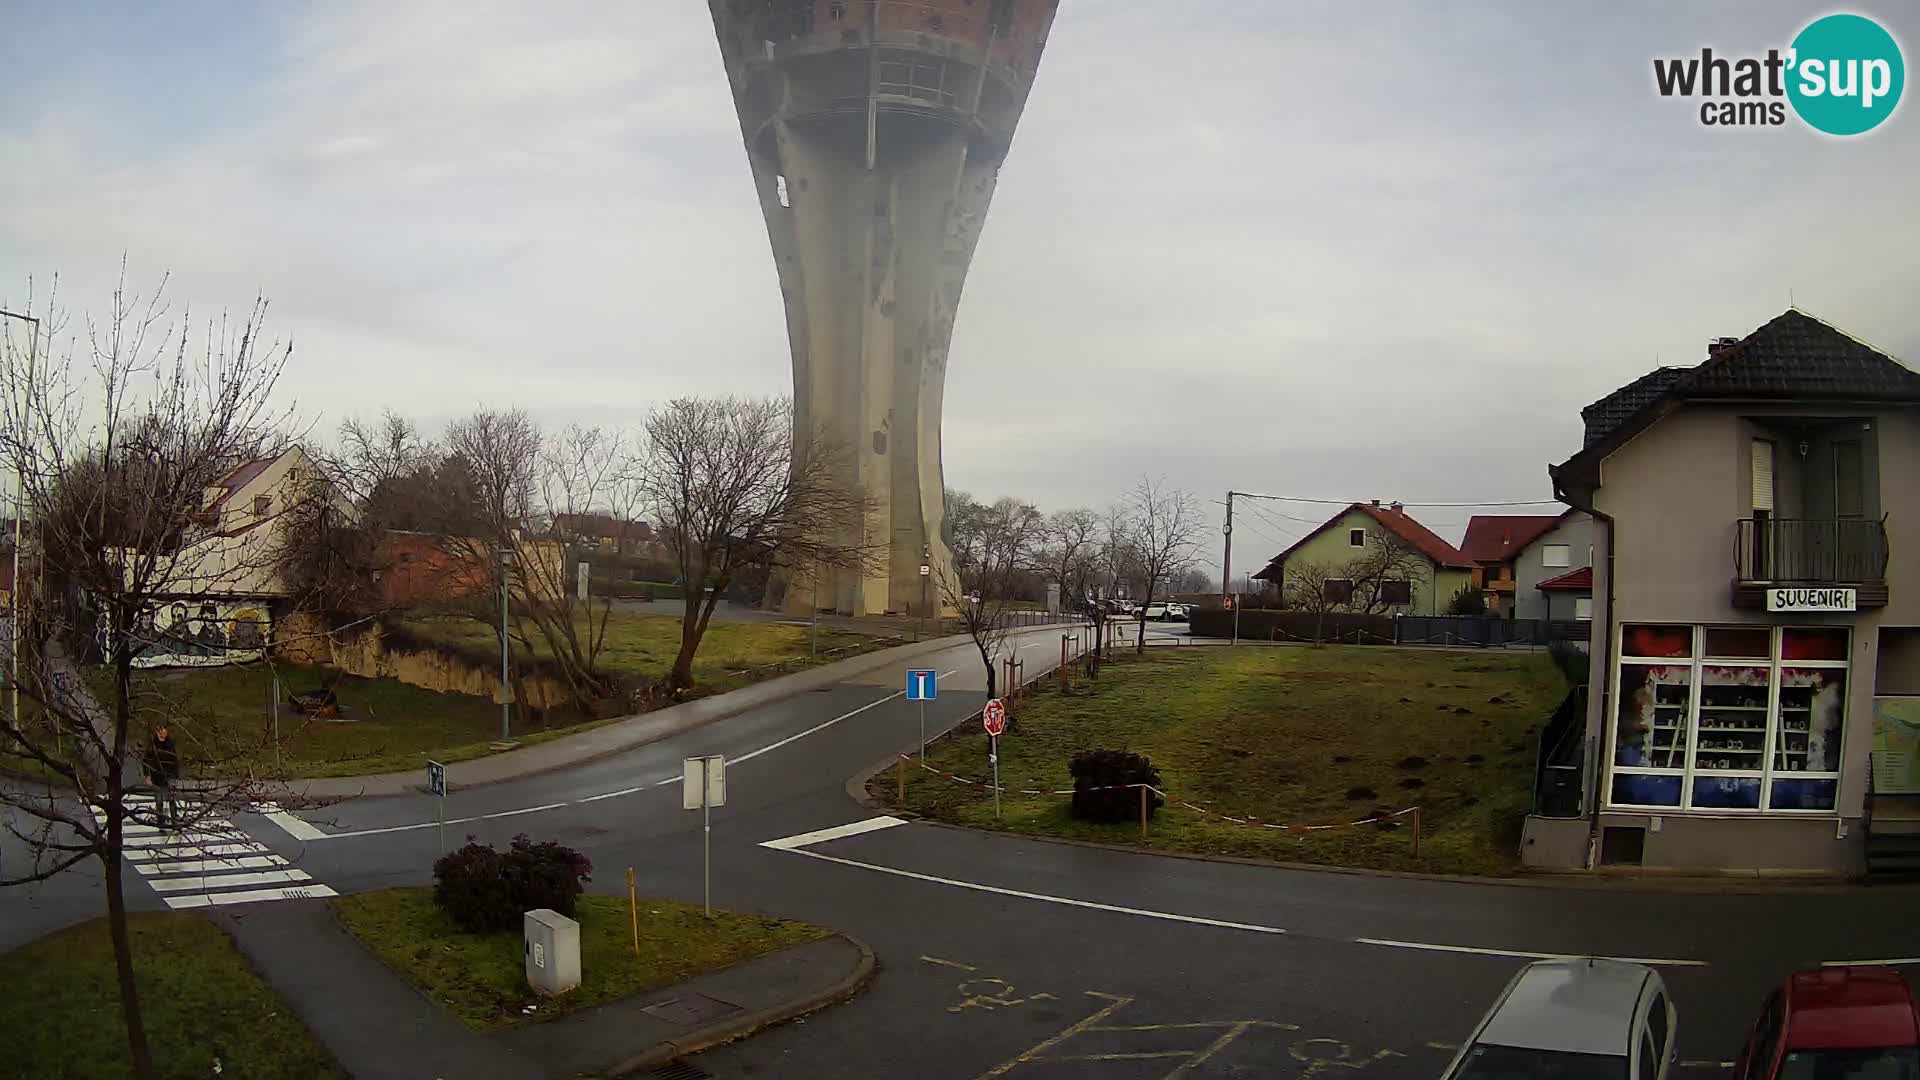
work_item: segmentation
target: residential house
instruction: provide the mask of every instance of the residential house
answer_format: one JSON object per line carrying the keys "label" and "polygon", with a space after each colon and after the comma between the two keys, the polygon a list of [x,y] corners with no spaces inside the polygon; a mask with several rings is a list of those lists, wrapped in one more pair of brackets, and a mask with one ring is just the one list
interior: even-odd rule
{"label": "residential house", "polygon": [[255,659],[270,639],[276,608],[291,592],[280,571],[278,558],[288,521],[285,513],[306,495],[303,485],[313,476],[311,460],[296,445],[276,455],[242,463],[204,490],[200,512],[159,567],[158,580],[164,583],[151,610],[141,613],[135,636],[143,642],[133,662],[142,666],[208,665]]}
{"label": "residential house", "polygon": [[[376,550],[382,608],[389,610],[414,611],[467,607],[477,600],[492,603],[497,596],[499,577],[491,563],[496,547],[488,540],[391,530],[381,533]],[[511,579],[512,595],[521,599],[530,594],[555,604],[575,588],[576,576],[569,563],[566,544],[552,540],[521,538],[517,541],[516,570]]]}
{"label": "residential house", "polygon": [[[1351,568],[1350,576],[1326,582],[1328,589],[1345,589],[1339,604],[1352,610],[1382,613],[1443,614],[1454,594],[1472,581],[1472,564],[1460,551],[1418,522],[1397,501],[1384,506],[1376,501],[1351,504],[1272,559],[1255,577],[1284,594],[1288,566],[1307,564],[1331,568]],[[1418,568],[1397,569],[1376,585],[1367,582],[1364,565],[1385,536],[1411,552]]]}
{"label": "residential house", "polygon": [[1509,618],[1521,617],[1517,610],[1517,587],[1515,561],[1523,549],[1539,535],[1558,523],[1560,515],[1475,515],[1469,519],[1459,550],[1473,563],[1472,586],[1481,591],[1488,613]]}
{"label": "residential house", "polygon": [[1591,567],[1593,554],[1592,517],[1583,511],[1571,509],[1554,518],[1552,525],[1532,538],[1511,561],[1514,583],[1513,616],[1518,619],[1538,619],[1562,622],[1591,620]]}
{"label": "residential house", "polygon": [[553,534],[558,539],[609,554],[630,555],[652,554],[657,545],[652,527],[647,522],[625,520],[608,513],[557,513],[553,520]]}
{"label": "residential house", "polygon": [[1857,872],[1877,851],[1912,849],[1920,779],[1910,752],[1920,725],[1920,559],[1898,547],[1920,533],[1920,376],[1891,357],[1806,313],[1791,308],[1741,339],[1716,339],[1698,367],[1658,369],[1585,408],[1585,447],[1550,470],[1558,497],[1593,516],[1591,686],[1581,739],[1567,738],[1582,776],[1581,818],[1529,817],[1522,852],[1527,864],[1578,868],[1600,864]]}

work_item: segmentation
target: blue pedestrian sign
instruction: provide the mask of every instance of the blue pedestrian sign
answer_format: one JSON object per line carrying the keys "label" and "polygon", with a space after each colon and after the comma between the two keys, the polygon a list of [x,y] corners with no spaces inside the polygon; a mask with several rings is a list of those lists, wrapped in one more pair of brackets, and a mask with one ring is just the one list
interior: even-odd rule
{"label": "blue pedestrian sign", "polygon": [[937,696],[937,680],[935,670],[907,670],[906,695],[908,701],[922,701],[935,700]]}
{"label": "blue pedestrian sign", "polygon": [[439,762],[429,761],[428,766],[428,782],[431,795],[442,798],[446,796],[445,766]]}

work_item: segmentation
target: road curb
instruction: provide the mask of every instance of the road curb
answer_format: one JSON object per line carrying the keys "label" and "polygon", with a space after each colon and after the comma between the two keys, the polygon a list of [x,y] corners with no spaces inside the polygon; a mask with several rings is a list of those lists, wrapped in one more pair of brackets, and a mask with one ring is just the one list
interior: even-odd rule
{"label": "road curb", "polygon": [[[866,674],[896,662],[969,642],[967,635],[950,635],[873,651],[718,694],[627,717],[595,731],[560,737],[534,746],[449,764],[449,782],[465,788],[481,787],[582,765],[669,738],[765,705]],[[422,788],[418,770],[351,777],[296,779],[283,783],[298,798],[331,801],[419,794]],[[1045,624],[1014,629],[1013,633],[1050,630],[1066,624]],[[576,739],[603,743],[582,752]],[[519,761],[533,760],[527,768],[514,767]]]}
{"label": "road curb", "polygon": [[877,971],[877,960],[872,948],[860,939],[838,932],[837,937],[857,948],[860,957],[848,973],[828,986],[778,1004],[733,1017],[695,1030],[675,1039],[662,1041],[608,1068],[603,1075],[610,1077],[624,1077],[657,1068],[676,1058],[702,1051],[752,1035],[766,1028],[798,1018],[853,997],[863,990]]}
{"label": "road curb", "polygon": [[1545,872],[1509,878],[1354,867],[1158,849],[1131,845],[968,826],[931,818],[872,797],[866,785],[896,762],[891,757],[859,772],[846,783],[847,795],[864,808],[934,827],[974,834],[1125,853],[1223,864],[1390,879],[1600,892],[1748,895],[1920,892],[1920,883],[1870,884],[1822,876],[1736,871],[1723,874],[1604,871]]}

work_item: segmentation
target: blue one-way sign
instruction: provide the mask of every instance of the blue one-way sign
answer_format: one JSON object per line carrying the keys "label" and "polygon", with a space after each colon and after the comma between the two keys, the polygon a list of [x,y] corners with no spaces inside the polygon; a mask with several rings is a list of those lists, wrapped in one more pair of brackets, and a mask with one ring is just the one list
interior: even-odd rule
{"label": "blue one-way sign", "polygon": [[930,670],[907,670],[906,695],[908,701],[920,701],[933,700],[937,698],[936,671]]}

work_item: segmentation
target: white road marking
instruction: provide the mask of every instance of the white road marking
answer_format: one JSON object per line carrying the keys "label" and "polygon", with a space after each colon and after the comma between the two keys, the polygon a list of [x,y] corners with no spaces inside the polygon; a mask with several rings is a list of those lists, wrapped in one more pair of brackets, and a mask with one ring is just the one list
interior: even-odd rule
{"label": "white road marking", "polygon": [[[672,775],[644,784],[566,802],[559,802],[490,814],[451,819],[443,823],[434,821],[378,828],[337,832],[326,832],[307,825],[317,835],[296,837],[305,840],[350,838],[403,832],[435,827],[442,824],[462,824],[544,811],[634,794],[648,787],[663,787],[682,783],[682,776]],[[729,760],[728,766],[737,765],[771,752],[905,695],[903,689],[797,733]],[[940,673],[939,679],[955,675],[959,668]]]}
{"label": "white road marking", "polygon": [[586,803],[635,793],[644,789],[644,785],[623,789],[581,799],[579,802]]}
{"label": "white road marking", "polygon": [[[1004,896],[1171,922],[1274,935],[1298,933],[1284,928],[1145,909],[1032,892],[937,876],[824,854],[796,846],[782,849],[802,856],[842,865],[919,881]],[[1370,945],[1529,959],[1581,959],[1577,955],[1439,945],[1369,938],[1329,939]],[[1706,966],[1706,961],[1601,957],[1662,966]]]}
{"label": "white road marking", "polygon": [[564,802],[558,802],[483,815],[447,819],[444,823],[432,821],[414,824],[335,833],[324,833],[322,838],[330,839],[384,834],[430,828],[440,824],[452,825],[504,818],[561,808],[571,804]]}
{"label": "white road marking", "polygon": [[270,850],[257,842],[244,843],[190,846],[173,849],[150,849],[124,850],[122,854],[128,861],[159,860],[175,858],[191,858],[266,853]]}
{"label": "white road marking", "polygon": [[237,830],[222,831],[198,831],[179,833],[157,834],[149,836],[125,838],[122,842],[123,848],[167,847],[182,844],[214,843],[250,839],[243,831]]}
{"label": "white road marking", "polygon": [[907,823],[902,819],[890,816],[879,816],[842,825],[763,842],[760,846],[781,850],[790,850],[844,837],[858,835]]}
{"label": "white road marking", "polygon": [[[1361,944],[1426,951],[1532,959],[1558,960],[1563,959],[1586,959],[1585,954],[1555,953],[1463,946],[1364,937],[1350,939]],[[1598,958],[1654,966],[1707,967],[1707,961],[1686,959],[1631,957],[1600,957]]]}
{"label": "white road marking", "polygon": [[267,820],[280,827],[296,840],[309,841],[324,838],[327,833],[301,818],[270,803],[262,806],[262,814]]}
{"label": "white road marking", "polygon": [[1736,1062],[1730,1061],[1687,1060],[1676,1063],[1682,1068],[1704,1068],[1727,1069],[1733,1068]]}
{"label": "white road marking", "polygon": [[304,881],[311,880],[311,876],[304,871],[293,869],[213,875],[192,875],[179,878],[154,880],[147,882],[156,892],[180,891],[194,889],[216,889],[247,885]]}
{"label": "white road marking", "polygon": [[1834,961],[1824,961],[1821,966],[1826,967],[1896,966],[1920,964],[1920,957]]}
{"label": "white road marking", "polygon": [[246,856],[224,859],[200,859],[171,862],[157,862],[137,863],[132,867],[143,875],[236,870],[286,865],[285,860],[276,855]]}
{"label": "white road marking", "polygon": [[338,896],[337,892],[327,886],[315,884],[272,889],[224,893],[198,894],[178,897],[170,896],[163,898],[169,907],[175,909],[195,908],[288,899],[297,899]]}

